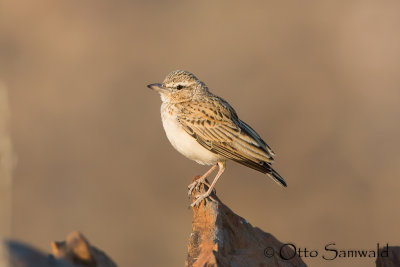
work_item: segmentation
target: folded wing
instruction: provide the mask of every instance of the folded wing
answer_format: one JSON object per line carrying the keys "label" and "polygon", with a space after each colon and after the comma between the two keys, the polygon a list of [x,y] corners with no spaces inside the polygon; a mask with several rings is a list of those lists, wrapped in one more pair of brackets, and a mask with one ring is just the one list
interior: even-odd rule
{"label": "folded wing", "polygon": [[268,174],[275,180],[286,187],[286,182],[272,169],[270,165],[273,161],[273,157],[274,153],[271,149],[251,127],[239,119],[236,113],[230,105],[219,97],[216,101],[203,102],[193,105],[182,103],[181,110],[178,120],[183,128],[204,147],[213,152],[251,168],[261,172]]}

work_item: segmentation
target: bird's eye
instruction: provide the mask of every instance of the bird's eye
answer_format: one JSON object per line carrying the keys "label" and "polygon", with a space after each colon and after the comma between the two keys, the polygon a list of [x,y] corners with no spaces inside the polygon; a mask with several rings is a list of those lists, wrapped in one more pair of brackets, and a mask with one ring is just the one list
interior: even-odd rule
{"label": "bird's eye", "polygon": [[176,89],[179,90],[183,89],[183,85],[177,85]]}

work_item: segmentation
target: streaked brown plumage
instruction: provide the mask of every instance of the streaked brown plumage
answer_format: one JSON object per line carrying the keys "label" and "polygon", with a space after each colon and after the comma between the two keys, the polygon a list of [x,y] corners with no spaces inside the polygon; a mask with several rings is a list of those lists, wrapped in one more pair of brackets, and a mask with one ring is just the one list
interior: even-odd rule
{"label": "streaked brown plumage", "polygon": [[217,175],[206,194],[199,196],[192,206],[197,204],[211,193],[213,187],[225,168],[225,161],[229,159],[268,175],[281,185],[286,187],[286,181],[270,166],[273,161],[274,152],[250,126],[239,119],[235,111],[226,101],[210,92],[205,84],[198,79],[190,72],[179,70],[170,73],[161,84],[152,84],[147,87],[159,92],[163,102],[161,110],[163,125],[168,138],[173,146],[185,156],[201,164],[214,166],[196,182],[190,185],[189,193],[200,183],[219,165],[220,169]]}

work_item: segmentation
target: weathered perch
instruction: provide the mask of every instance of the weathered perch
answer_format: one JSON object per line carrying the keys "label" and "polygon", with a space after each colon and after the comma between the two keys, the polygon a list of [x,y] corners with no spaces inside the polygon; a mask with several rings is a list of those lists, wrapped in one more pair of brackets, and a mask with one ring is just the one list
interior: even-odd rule
{"label": "weathered perch", "polygon": [[[279,242],[273,235],[265,232],[258,228],[253,226],[243,218],[237,215],[221,202],[214,192],[206,200],[201,202],[199,206],[193,208],[193,214],[192,230],[188,247],[188,253],[186,263],[187,267],[200,267],[251,266],[277,266],[281,267],[306,266],[300,257],[296,256],[289,260],[284,260],[283,258],[290,258],[295,252],[286,246],[281,250],[283,243]],[[209,187],[203,184],[192,192],[192,202],[195,198],[195,195],[203,193]],[[280,257],[280,251],[285,257]]]}
{"label": "weathered perch", "polygon": [[[199,206],[192,209],[194,213],[186,263],[186,267],[234,267],[253,266],[282,267],[307,266],[297,255],[289,260],[283,260],[294,255],[294,251],[286,246],[282,248],[283,244],[272,235],[254,227],[244,219],[232,212],[227,206],[223,204],[213,191],[210,197],[201,202]],[[117,265],[103,252],[90,244],[84,236],[78,232],[73,232],[67,236],[66,241],[51,243],[52,255],[47,254],[25,244],[14,241],[7,241],[3,243],[6,256],[4,260],[0,258],[0,267],[11,267],[116,267]],[[376,261],[376,267],[395,267],[400,266],[400,247],[389,247],[388,257],[378,257]],[[197,194],[206,192],[207,186],[202,184],[199,188],[196,188],[192,194],[192,202]]]}

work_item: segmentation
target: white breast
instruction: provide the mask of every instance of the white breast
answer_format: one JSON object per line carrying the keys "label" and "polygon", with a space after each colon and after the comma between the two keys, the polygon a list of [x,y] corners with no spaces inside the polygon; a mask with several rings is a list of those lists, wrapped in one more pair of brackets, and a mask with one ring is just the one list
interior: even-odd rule
{"label": "white breast", "polygon": [[188,158],[195,161],[200,164],[205,165],[213,165],[220,161],[221,157],[214,153],[208,150],[202,146],[180,126],[175,116],[170,115],[168,112],[163,112],[162,110],[161,115],[164,129],[166,133],[168,139],[174,148],[182,154]]}

